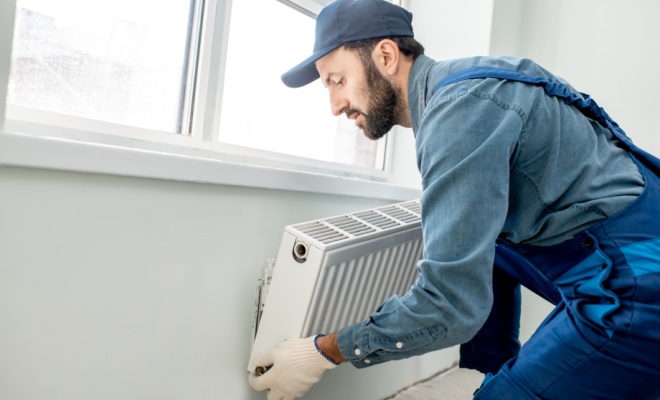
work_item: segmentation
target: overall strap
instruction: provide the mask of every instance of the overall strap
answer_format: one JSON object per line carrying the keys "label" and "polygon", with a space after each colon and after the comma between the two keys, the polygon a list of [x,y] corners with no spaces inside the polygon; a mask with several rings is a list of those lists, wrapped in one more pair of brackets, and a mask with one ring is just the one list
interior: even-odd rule
{"label": "overall strap", "polygon": [[630,152],[637,153],[638,149],[636,147],[623,131],[595,101],[588,95],[584,93],[576,94],[566,85],[556,81],[551,80],[545,77],[535,76],[522,73],[517,71],[494,67],[485,67],[477,66],[458,71],[449,75],[442,79],[434,89],[433,94],[439,89],[447,85],[470,79],[493,78],[521,82],[543,87],[547,95],[561,99],[567,104],[574,106],[586,116],[598,122],[605,127],[609,128],[615,136],[625,147]]}

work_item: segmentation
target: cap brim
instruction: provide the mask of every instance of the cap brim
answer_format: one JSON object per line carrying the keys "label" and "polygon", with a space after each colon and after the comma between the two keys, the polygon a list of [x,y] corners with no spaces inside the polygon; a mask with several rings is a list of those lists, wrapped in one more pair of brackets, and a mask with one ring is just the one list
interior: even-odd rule
{"label": "cap brim", "polygon": [[316,69],[315,62],[340,46],[341,45],[337,45],[316,51],[309,57],[282,75],[281,78],[282,82],[287,86],[291,88],[298,88],[308,84],[319,78],[318,70]]}

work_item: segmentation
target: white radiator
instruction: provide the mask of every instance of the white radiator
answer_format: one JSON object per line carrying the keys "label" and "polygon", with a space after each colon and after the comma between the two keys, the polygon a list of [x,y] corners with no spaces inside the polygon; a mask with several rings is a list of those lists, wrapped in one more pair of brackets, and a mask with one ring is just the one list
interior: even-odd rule
{"label": "white radiator", "polygon": [[366,318],[385,300],[394,294],[403,295],[417,279],[416,263],[422,257],[423,245],[421,223],[421,208],[418,200],[294,225],[286,226],[275,263],[268,267],[257,297],[254,326],[255,337],[248,367],[249,372],[255,370],[252,360],[255,355],[267,351],[283,340],[294,337],[305,337],[318,333],[332,333],[343,327]]}

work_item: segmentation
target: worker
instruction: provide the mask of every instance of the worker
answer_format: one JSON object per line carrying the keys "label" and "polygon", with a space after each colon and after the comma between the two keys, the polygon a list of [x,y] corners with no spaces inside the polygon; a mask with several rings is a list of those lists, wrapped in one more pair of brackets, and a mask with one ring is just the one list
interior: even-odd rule
{"label": "worker", "polygon": [[[511,57],[477,57],[437,62],[425,55],[423,46],[414,39],[411,12],[383,0],[338,0],[324,7],[317,17],[314,54],[281,76],[287,87],[300,87],[318,79],[327,88],[333,115],[349,117],[370,139],[379,139],[395,125],[411,127],[415,136],[417,161],[422,181],[421,213],[424,242],[423,256],[418,264],[419,278],[407,293],[389,298],[365,320],[340,329],[306,338],[290,338],[253,360],[268,372],[248,377],[254,390],[268,390],[268,400],[300,398],[329,370],[346,361],[359,369],[460,344],[460,366],[484,372],[485,378],[473,399],[660,399],[660,222],[660,160],[637,148],[618,125],[587,95],[575,91],[569,84],[531,60]],[[557,306],[522,347],[518,341],[521,284]]]}

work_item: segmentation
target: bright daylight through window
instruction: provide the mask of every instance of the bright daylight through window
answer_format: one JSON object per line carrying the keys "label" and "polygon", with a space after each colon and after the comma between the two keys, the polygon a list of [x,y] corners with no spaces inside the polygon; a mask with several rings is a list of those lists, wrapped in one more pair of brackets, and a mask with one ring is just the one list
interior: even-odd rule
{"label": "bright daylight through window", "polygon": [[80,0],[17,0],[16,16],[7,104],[166,132],[180,133],[188,55],[187,50],[191,1],[176,1],[164,3],[159,0],[115,0],[108,2]]}
{"label": "bright daylight through window", "polygon": [[[189,135],[191,140],[174,143],[229,154],[247,155],[253,159],[284,158],[292,165],[308,165],[342,173],[351,167],[362,176],[381,173],[384,166],[385,141],[369,141],[344,115],[337,117],[331,115],[327,91],[319,81],[299,89],[286,88],[279,76],[312,53],[314,35],[314,18],[290,6],[298,1],[258,0],[233,0],[225,11],[223,1],[209,0],[119,0],[99,2],[84,0],[17,0],[11,65],[7,101],[9,119],[130,137],[149,131],[148,140],[167,142],[175,134]],[[210,65],[211,74],[222,74],[217,93],[205,90],[213,79],[195,79],[202,65]],[[229,21],[229,30],[211,24],[219,24]],[[228,37],[202,32],[228,32]],[[230,9],[230,19],[222,15]],[[226,58],[218,55],[226,48]],[[318,6],[325,0],[313,0]],[[205,97],[195,98],[202,91]]]}
{"label": "bright daylight through window", "polygon": [[312,18],[274,0],[233,1],[230,30],[220,133],[220,140],[224,142],[326,161],[379,169],[383,169],[382,160],[383,144],[369,140],[343,115],[336,117],[332,116],[327,91],[319,80],[299,89],[288,88],[280,81],[280,75],[310,55],[313,49],[314,33],[314,22]]}

